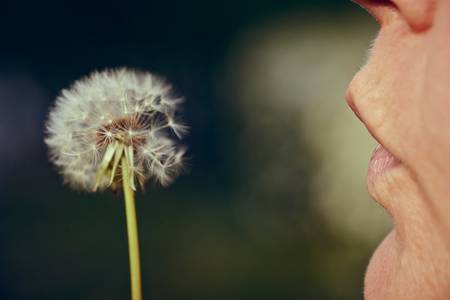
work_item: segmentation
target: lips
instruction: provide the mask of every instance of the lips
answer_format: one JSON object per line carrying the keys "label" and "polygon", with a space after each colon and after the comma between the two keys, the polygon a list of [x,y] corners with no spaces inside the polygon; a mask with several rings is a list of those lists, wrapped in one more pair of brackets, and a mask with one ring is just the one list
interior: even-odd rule
{"label": "lips", "polygon": [[386,172],[391,169],[401,164],[399,160],[398,160],[388,151],[381,145],[379,144],[375,149],[370,160],[368,174],[368,180],[372,182],[381,176]]}
{"label": "lips", "polygon": [[359,120],[365,125],[369,132],[376,141],[379,142],[373,153],[369,163],[368,174],[368,182],[374,182],[377,178],[381,176],[387,171],[401,164],[402,163],[391,154],[379,141],[373,129],[369,126],[365,120],[361,115],[358,108],[355,104],[353,93],[352,85],[352,83],[347,91],[346,97],[348,105],[354,113]]}

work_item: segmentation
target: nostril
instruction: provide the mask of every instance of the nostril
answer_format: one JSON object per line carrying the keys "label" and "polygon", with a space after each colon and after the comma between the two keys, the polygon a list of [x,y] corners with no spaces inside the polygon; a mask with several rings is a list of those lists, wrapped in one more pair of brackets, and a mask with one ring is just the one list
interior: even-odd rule
{"label": "nostril", "polygon": [[373,0],[369,1],[375,4],[382,5],[392,5],[393,3],[391,1],[387,0]]}
{"label": "nostril", "polygon": [[389,16],[392,12],[397,10],[397,7],[393,1],[385,0],[355,0],[356,4],[357,3],[367,10],[381,25],[386,22],[389,18]]}
{"label": "nostril", "polygon": [[353,1],[364,7],[372,6],[395,6],[394,2],[390,0],[355,0]]}

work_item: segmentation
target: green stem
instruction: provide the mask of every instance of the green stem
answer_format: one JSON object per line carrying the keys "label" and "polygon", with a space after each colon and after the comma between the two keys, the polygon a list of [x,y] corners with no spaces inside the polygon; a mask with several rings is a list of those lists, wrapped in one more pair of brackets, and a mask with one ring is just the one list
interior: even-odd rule
{"label": "green stem", "polygon": [[130,274],[131,286],[131,296],[132,300],[142,300],[141,278],[140,263],[139,246],[136,214],[134,192],[131,187],[130,174],[130,163],[124,155],[123,155],[121,160],[122,170],[123,187],[125,200],[126,211],[127,227],[129,251]]}

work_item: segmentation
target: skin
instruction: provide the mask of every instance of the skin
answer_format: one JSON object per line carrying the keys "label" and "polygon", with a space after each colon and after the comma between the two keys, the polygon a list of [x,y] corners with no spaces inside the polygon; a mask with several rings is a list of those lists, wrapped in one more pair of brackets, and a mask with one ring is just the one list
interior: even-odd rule
{"label": "skin", "polygon": [[347,101],[375,139],[401,162],[377,177],[368,181],[369,193],[392,217],[395,225],[392,231],[379,246],[371,259],[365,278],[365,299],[372,300],[407,299],[450,300],[450,0],[362,0],[357,2],[374,16],[380,24],[380,30],[367,63],[356,75],[350,84],[347,94]]}

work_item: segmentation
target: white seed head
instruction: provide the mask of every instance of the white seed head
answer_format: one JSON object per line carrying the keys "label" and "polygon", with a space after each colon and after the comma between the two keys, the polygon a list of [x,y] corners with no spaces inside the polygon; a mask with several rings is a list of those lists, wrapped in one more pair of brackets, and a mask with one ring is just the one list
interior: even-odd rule
{"label": "white seed head", "polygon": [[150,178],[164,185],[169,184],[179,173],[182,168],[185,149],[177,143],[186,133],[188,128],[177,120],[177,116],[183,99],[173,96],[171,86],[152,74],[126,69],[118,69],[92,73],[87,77],[75,82],[70,88],[62,91],[49,115],[46,142],[50,150],[51,158],[68,184],[75,188],[91,191],[108,187],[108,181],[106,177],[99,181],[96,175],[108,147],[117,142],[131,149],[133,174],[141,183]]}

